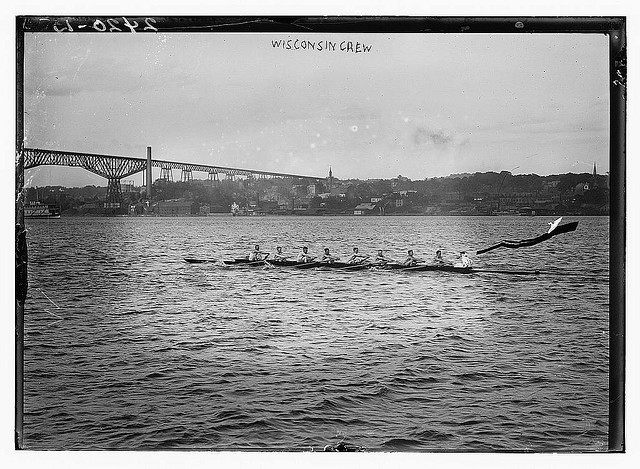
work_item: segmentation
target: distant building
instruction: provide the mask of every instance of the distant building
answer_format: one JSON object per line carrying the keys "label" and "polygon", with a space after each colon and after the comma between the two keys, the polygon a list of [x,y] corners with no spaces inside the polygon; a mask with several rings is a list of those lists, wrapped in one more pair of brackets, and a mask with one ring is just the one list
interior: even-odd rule
{"label": "distant building", "polygon": [[308,191],[307,186],[303,185],[293,185],[291,189],[291,194],[298,197],[303,197],[307,195]]}
{"label": "distant building", "polygon": [[533,193],[523,192],[524,193],[501,194],[499,197],[500,208],[504,210],[505,209],[514,209],[520,207],[527,206],[531,206],[535,200],[535,196]]}
{"label": "distant building", "polygon": [[307,192],[310,197],[315,197],[317,192],[317,189],[315,184],[311,184],[307,186]]}
{"label": "distant building", "polygon": [[413,190],[402,190],[400,191],[397,192],[403,197],[406,197],[417,194],[417,191]]}
{"label": "distant building", "polygon": [[297,212],[304,211],[308,210],[310,202],[310,198],[295,198],[293,206],[293,210]]}
{"label": "distant building", "polygon": [[133,181],[122,181],[121,184],[121,192],[124,193],[132,193],[136,192]]}
{"label": "distant building", "polygon": [[192,214],[192,202],[189,201],[171,200],[169,201],[161,201],[157,203],[155,209],[155,213],[160,216],[184,216]]}
{"label": "distant building", "polygon": [[140,202],[139,202],[135,204],[131,204],[129,208],[129,214],[132,215],[142,215],[146,211],[146,207],[144,203]]}
{"label": "distant building", "polygon": [[371,214],[376,209],[376,205],[371,203],[364,203],[357,205],[354,209],[354,215],[364,215]]}
{"label": "distant building", "polygon": [[560,184],[560,180],[553,180],[551,181],[544,181],[543,183],[543,187],[546,189],[556,189],[559,184]]}
{"label": "distant building", "polygon": [[260,200],[271,202],[276,202],[280,209],[285,209],[290,206],[291,196],[286,196],[274,191],[270,191]]}
{"label": "distant building", "polygon": [[199,211],[200,215],[208,215],[210,212],[210,205],[206,204],[202,204],[199,208]]}
{"label": "distant building", "polygon": [[327,179],[328,190],[329,194],[331,192],[333,188],[333,184],[334,180],[331,167],[330,167]]}
{"label": "distant building", "polygon": [[583,182],[585,183],[578,183],[574,188],[574,194],[581,195],[582,195],[587,191],[590,189],[589,183],[587,182]]}

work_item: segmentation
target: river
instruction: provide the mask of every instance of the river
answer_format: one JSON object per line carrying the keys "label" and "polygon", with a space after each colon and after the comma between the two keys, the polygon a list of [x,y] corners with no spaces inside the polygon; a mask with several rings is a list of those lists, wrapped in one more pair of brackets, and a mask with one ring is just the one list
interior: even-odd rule
{"label": "river", "polygon": [[[503,239],[529,238],[546,231],[548,219],[537,217],[292,217],[92,218],[62,218],[58,220],[27,220],[29,247],[29,294],[25,308],[25,391],[24,446],[28,449],[179,449],[315,451],[342,442],[372,451],[605,451],[607,447],[608,409],[609,217],[567,217],[565,221],[579,221],[578,230],[530,248],[498,249],[477,257],[473,252]],[[401,258],[409,247],[426,260],[440,247],[451,261],[456,251],[469,250],[475,267],[541,271],[541,275],[461,274],[439,272],[335,271],[187,264],[183,257],[227,259],[246,255],[256,242],[271,252],[278,244],[294,256],[303,244],[316,255],[325,247],[345,258],[356,244],[364,254],[385,248],[389,257]]]}

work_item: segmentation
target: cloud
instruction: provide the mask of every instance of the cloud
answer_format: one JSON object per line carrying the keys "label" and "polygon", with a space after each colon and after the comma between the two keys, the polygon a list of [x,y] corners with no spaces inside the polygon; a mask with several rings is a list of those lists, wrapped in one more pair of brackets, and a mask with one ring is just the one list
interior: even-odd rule
{"label": "cloud", "polygon": [[416,146],[435,144],[433,145],[443,145],[447,144],[452,141],[453,137],[441,130],[431,130],[421,126],[416,129],[413,134],[413,140]]}
{"label": "cloud", "polygon": [[84,57],[76,56],[71,58],[68,63],[36,63],[32,60],[26,64],[26,91],[33,93],[42,92],[48,96],[68,96],[86,93],[103,92],[125,94],[138,92],[151,93],[158,90],[178,90],[198,83],[197,76],[185,70],[181,63],[173,61],[153,62],[150,58],[138,63],[115,57],[99,57],[95,54],[87,53]]}

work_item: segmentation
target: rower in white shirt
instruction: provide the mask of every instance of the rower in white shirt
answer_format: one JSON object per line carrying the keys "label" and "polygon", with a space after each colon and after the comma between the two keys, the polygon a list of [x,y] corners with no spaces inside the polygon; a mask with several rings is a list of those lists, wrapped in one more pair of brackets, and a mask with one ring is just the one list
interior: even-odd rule
{"label": "rower in white shirt", "polygon": [[353,253],[349,258],[346,263],[353,264],[359,264],[364,262],[364,261],[370,257],[369,255],[363,255],[359,254],[359,250],[357,246],[353,248]]}
{"label": "rower in white shirt", "polygon": [[274,254],[272,259],[278,261],[282,261],[286,260],[291,256],[287,256],[284,254],[281,246],[277,246],[276,249],[276,253]]}
{"label": "rower in white shirt", "polygon": [[471,259],[468,256],[465,251],[461,251],[463,252],[460,252],[460,259],[461,267],[466,268],[467,268],[471,267],[472,263]]}
{"label": "rower in white shirt", "polygon": [[259,245],[255,245],[253,250],[252,250],[248,256],[248,260],[251,261],[258,261],[265,260],[269,255],[269,253],[265,253],[261,251]]}
{"label": "rower in white shirt", "polygon": [[308,254],[308,247],[304,246],[306,247],[302,247],[302,252],[300,252],[296,258],[296,262],[301,263],[306,263],[311,262],[316,258]]}

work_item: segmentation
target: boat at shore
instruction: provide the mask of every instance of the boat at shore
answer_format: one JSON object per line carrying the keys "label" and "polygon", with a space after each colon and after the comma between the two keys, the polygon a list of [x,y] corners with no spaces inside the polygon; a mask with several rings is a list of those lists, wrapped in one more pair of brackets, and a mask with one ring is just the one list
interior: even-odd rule
{"label": "boat at shore", "polygon": [[33,219],[38,218],[53,218],[58,219],[61,217],[60,208],[54,205],[45,204],[41,202],[30,202],[24,205],[24,217]]}

